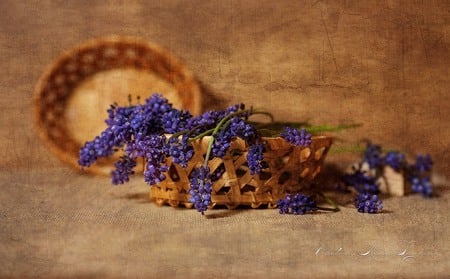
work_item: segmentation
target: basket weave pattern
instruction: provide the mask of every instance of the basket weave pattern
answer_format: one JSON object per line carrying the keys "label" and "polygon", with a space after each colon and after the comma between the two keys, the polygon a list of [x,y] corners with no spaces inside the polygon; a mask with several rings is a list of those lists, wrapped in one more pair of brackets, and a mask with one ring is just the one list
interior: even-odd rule
{"label": "basket weave pattern", "polygon": [[[251,175],[247,162],[247,147],[245,141],[241,139],[232,140],[231,147],[223,159],[215,158],[209,161],[210,173],[214,173],[218,168],[225,169],[223,175],[217,180],[213,182],[212,190],[211,207],[218,205],[224,205],[228,208],[233,209],[240,205],[248,205],[253,208],[257,208],[264,204],[271,208],[276,208],[278,200],[287,193],[299,191],[304,183],[311,181],[321,171],[321,166],[332,143],[332,139],[324,136],[312,137],[312,144],[308,147],[296,147],[288,143],[283,138],[264,138],[265,146],[264,159],[268,167],[258,174]],[[169,160],[168,164],[169,168],[164,181],[150,188],[150,197],[155,200],[158,205],[168,204],[174,207],[184,204],[188,208],[192,208],[193,204],[189,202],[189,176],[193,169],[202,165],[208,147],[209,137],[205,137],[200,140],[193,142],[194,155],[185,169]]]}

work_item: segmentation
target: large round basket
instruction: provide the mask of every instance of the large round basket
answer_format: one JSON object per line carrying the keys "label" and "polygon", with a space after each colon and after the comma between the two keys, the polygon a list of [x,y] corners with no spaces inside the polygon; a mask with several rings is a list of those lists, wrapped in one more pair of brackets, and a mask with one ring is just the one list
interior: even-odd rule
{"label": "large round basket", "polygon": [[[113,102],[124,106],[129,103],[129,95],[135,102],[139,95],[143,97],[156,93],[162,93],[175,107],[187,109],[194,114],[199,114],[201,110],[201,99],[199,85],[191,72],[187,70],[180,60],[164,49],[146,41],[137,38],[113,36],[93,40],[75,47],[59,56],[40,77],[35,90],[35,113],[38,131],[40,135],[54,153],[62,160],[79,169],[77,162],[80,148],[86,141],[91,140],[107,127],[103,120],[107,117],[106,111]],[[113,167],[113,160],[103,159],[86,171],[97,174],[109,174]]]}
{"label": "large round basket", "polygon": [[[270,208],[277,207],[277,201],[287,193],[294,193],[299,191],[318,174],[332,143],[332,138],[324,136],[317,136],[312,138],[312,144],[308,147],[299,147],[291,145],[282,138],[263,138],[265,147],[264,160],[267,166],[261,173],[252,175],[247,165],[247,147],[245,141],[238,139],[233,141],[224,159],[214,158],[209,163],[210,173],[216,173],[218,178],[213,182],[212,191],[212,202],[211,207],[218,205],[224,205],[231,209],[241,205],[246,205],[255,208],[265,205]],[[168,204],[175,207],[181,205],[191,208],[193,204],[189,202],[189,178],[193,169],[202,165],[210,138],[206,137],[193,143],[195,153],[185,169],[169,160],[168,164],[169,168],[164,181],[150,187],[150,198],[156,201],[158,205]]]}

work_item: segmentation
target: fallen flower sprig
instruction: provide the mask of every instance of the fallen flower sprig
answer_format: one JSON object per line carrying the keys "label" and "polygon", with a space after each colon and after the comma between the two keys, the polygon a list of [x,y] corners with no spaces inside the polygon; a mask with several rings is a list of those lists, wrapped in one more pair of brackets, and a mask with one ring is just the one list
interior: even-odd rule
{"label": "fallen flower sprig", "polygon": [[349,187],[358,194],[353,201],[359,213],[379,213],[383,208],[382,202],[378,195],[380,192],[380,179],[384,179],[383,174],[383,168],[387,166],[391,167],[396,172],[403,173],[410,185],[413,192],[420,193],[426,198],[432,197],[432,185],[430,181],[430,173],[433,165],[430,155],[417,155],[416,161],[412,164],[407,163],[406,156],[398,151],[388,151],[384,153],[380,145],[373,144],[368,142],[365,150],[363,153],[362,160],[352,167],[352,171],[342,177],[342,184],[338,184],[338,190],[345,190]]}

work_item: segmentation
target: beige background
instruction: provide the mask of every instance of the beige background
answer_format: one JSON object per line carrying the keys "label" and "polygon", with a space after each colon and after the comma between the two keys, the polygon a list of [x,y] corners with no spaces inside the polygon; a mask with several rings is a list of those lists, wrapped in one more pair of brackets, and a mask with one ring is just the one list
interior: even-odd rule
{"label": "beige background", "polygon": [[[0,1],[0,8],[0,128],[0,144],[4,147],[0,165],[0,277],[118,277],[188,278],[197,276],[242,278],[331,277],[442,277],[449,272],[448,192],[450,132],[449,112],[450,106],[450,3],[446,1],[280,1],[147,1],[73,1],[68,4],[56,1]],[[417,196],[385,199],[386,213],[372,216],[359,214],[349,205],[337,214],[318,214],[296,217],[278,215],[274,210],[216,210],[206,219],[193,211],[166,207],[158,208],[147,200],[147,188],[138,178],[126,187],[111,187],[108,178],[81,175],[62,164],[51,154],[37,136],[34,126],[31,99],[34,86],[47,65],[63,51],[92,38],[113,34],[138,36],[163,46],[182,58],[204,85],[205,108],[220,107],[239,102],[270,109],[279,120],[309,120],[314,124],[337,124],[355,121],[365,124],[362,128],[338,134],[347,144],[367,138],[391,148],[399,148],[412,157],[416,152],[429,153],[434,157],[437,199],[424,200]],[[332,153],[328,161],[343,167],[357,156]]]}

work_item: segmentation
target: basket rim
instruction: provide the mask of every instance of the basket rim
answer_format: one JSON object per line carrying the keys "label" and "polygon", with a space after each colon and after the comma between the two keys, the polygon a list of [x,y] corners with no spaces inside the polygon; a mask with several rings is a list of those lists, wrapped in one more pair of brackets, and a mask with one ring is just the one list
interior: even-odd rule
{"label": "basket rim", "polygon": [[[63,51],[46,66],[40,76],[34,88],[32,100],[34,121],[35,130],[47,147],[58,159],[67,164],[80,171],[82,170],[78,164],[78,158],[66,150],[59,144],[51,139],[45,122],[41,118],[42,109],[41,102],[48,82],[53,74],[57,72],[63,66],[65,61],[74,57],[79,53],[89,50],[96,50],[119,45],[140,46],[150,53],[155,53],[170,65],[174,66],[178,72],[182,73],[185,80],[183,84],[189,84],[189,94],[179,94],[183,107],[189,106],[189,110],[194,114],[199,114],[202,108],[201,97],[201,87],[193,72],[186,68],[184,61],[162,46],[138,37],[117,35],[109,35],[88,40]],[[109,175],[109,171],[102,170],[105,166],[94,165],[86,169],[86,172],[93,174]],[[112,69],[126,69],[126,67],[114,67]],[[90,74],[89,76],[104,71],[100,70]],[[68,97],[74,89],[70,87]],[[69,134],[66,138],[71,138]]]}

